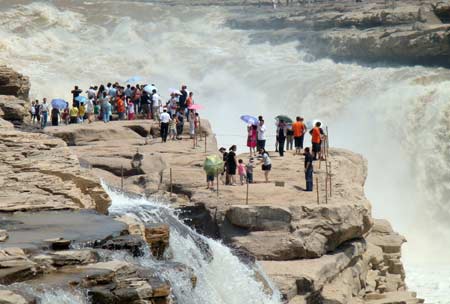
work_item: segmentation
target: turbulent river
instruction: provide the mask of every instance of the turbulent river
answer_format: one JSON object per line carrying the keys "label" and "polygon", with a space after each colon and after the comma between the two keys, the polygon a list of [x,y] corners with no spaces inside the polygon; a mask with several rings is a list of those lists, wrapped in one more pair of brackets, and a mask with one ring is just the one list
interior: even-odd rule
{"label": "turbulent river", "polygon": [[201,114],[210,119],[222,145],[244,144],[245,137],[234,136],[245,132],[238,116],[242,114],[262,114],[270,121],[277,113],[300,114],[308,118],[321,118],[329,125],[331,145],[348,148],[361,153],[369,160],[369,174],[366,191],[373,205],[374,216],[389,219],[397,230],[406,236],[409,242],[404,248],[408,285],[431,303],[450,303],[449,233],[450,161],[450,73],[447,69],[416,67],[373,67],[354,64],[340,64],[326,59],[311,61],[298,44],[292,42],[275,46],[267,44],[252,44],[251,31],[231,30],[223,25],[230,16],[258,13],[255,11],[230,11],[226,8],[165,6],[146,1],[85,1],[55,0],[51,1],[3,0],[0,4],[0,63],[5,63],[31,77],[32,98],[53,97],[69,98],[70,88],[76,85],[83,87],[108,81],[124,81],[134,75],[142,76],[149,82],[156,83],[162,91],[185,82],[196,92],[195,101],[206,107]]}

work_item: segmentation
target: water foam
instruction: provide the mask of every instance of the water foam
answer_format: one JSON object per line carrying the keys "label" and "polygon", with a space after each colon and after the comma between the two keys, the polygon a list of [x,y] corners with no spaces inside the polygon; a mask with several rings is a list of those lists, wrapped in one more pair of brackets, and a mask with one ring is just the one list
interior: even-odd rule
{"label": "water foam", "polygon": [[[202,236],[192,230],[179,220],[173,210],[163,204],[142,198],[130,198],[108,189],[108,193],[112,199],[111,213],[128,214],[146,223],[170,223],[170,249],[171,260],[191,267],[198,279],[196,288],[192,290],[190,278],[182,276],[179,271],[160,267],[162,275],[170,281],[177,299],[180,303],[191,304],[202,303],[221,304],[236,304],[240,303],[259,304],[275,304],[280,303],[280,293],[272,286],[272,295],[267,294],[262,283],[256,279],[258,268],[253,269],[241,262],[237,257],[233,255],[230,249],[219,242]],[[165,266],[147,256],[139,260],[140,265],[156,267]],[[212,259],[205,257],[205,249],[199,246],[199,240],[206,243],[211,253]]]}

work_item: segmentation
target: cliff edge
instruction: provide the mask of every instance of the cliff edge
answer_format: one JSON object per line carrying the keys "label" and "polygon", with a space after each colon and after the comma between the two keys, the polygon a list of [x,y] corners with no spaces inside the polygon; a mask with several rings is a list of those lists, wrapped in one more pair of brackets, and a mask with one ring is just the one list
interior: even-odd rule
{"label": "cliff edge", "polygon": [[[150,120],[142,121],[119,121],[107,124],[99,123],[45,128],[47,134],[69,141],[71,150],[91,168],[93,173],[119,189],[123,183],[124,191],[166,201],[181,211],[182,218],[195,229],[208,236],[222,239],[246,262],[257,261],[280,290],[286,303],[396,303],[399,299],[406,303],[424,303],[411,292],[407,291],[403,266],[401,262],[401,246],[406,240],[394,231],[387,221],[372,219],[371,206],[364,194],[364,185],[367,174],[367,164],[362,156],[340,149],[330,149],[328,160],[332,174],[331,187],[325,184],[326,169],[325,162],[315,164],[319,185],[318,194],[304,192],[303,158],[289,153],[283,158],[273,156],[273,169],[270,184],[263,183],[263,175],[259,168],[255,169],[255,184],[250,185],[247,202],[245,186],[224,186],[219,182],[219,192],[205,189],[205,177],[202,167],[205,156],[217,153],[216,139],[207,121],[202,121],[202,138],[196,148],[190,140],[173,141],[163,144],[157,136],[159,129],[158,124]],[[137,150],[143,156],[142,165],[138,170],[134,170],[130,162]],[[238,157],[247,158],[245,154]]]}

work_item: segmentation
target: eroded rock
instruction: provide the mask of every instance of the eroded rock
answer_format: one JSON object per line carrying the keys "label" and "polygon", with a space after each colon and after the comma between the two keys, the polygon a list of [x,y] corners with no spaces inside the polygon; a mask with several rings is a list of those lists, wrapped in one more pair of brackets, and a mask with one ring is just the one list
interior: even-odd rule
{"label": "eroded rock", "polygon": [[6,120],[19,123],[23,122],[24,118],[29,115],[28,110],[28,102],[20,99],[14,96],[4,96],[0,95],[0,108],[2,112],[1,117]]}
{"label": "eroded rock", "polygon": [[20,282],[37,276],[40,272],[38,265],[27,257],[22,249],[18,248],[6,248],[1,250],[0,251],[0,284],[6,285],[11,284],[15,282]]}
{"label": "eroded rock", "polygon": [[268,231],[273,230],[289,230],[292,217],[291,212],[286,208],[267,206],[258,206],[236,205],[229,208],[226,213],[227,218],[233,225],[251,230],[264,230]]}
{"label": "eroded rock", "polygon": [[26,100],[28,97],[30,89],[30,85],[29,78],[4,65],[0,65],[0,95],[10,95],[18,97]]}
{"label": "eroded rock", "polygon": [[167,247],[169,246],[170,228],[168,225],[145,225],[145,238],[151,249],[153,256],[161,260]]}
{"label": "eroded rock", "polygon": [[2,229],[0,229],[0,242],[3,242],[7,240],[9,236],[7,231]]}

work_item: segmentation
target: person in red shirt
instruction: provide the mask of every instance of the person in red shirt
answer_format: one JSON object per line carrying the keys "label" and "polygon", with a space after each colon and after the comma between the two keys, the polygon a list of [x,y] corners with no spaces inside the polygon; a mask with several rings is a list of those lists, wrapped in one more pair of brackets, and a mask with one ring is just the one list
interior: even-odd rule
{"label": "person in red shirt", "polygon": [[310,133],[312,137],[312,150],[314,158],[316,161],[318,156],[322,159],[321,148],[321,143],[325,136],[322,128],[321,127],[321,122],[316,122],[315,126],[310,132]]}
{"label": "person in red shirt", "polygon": [[301,117],[296,117],[296,123],[295,121],[292,125],[292,129],[294,138],[294,143],[296,151],[295,150],[295,155],[301,155],[304,143],[304,135],[306,131],[306,127],[303,121],[305,120]]}

